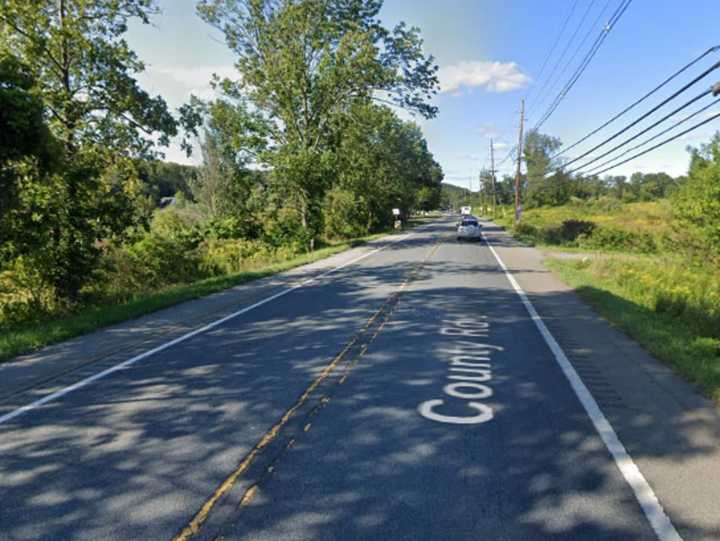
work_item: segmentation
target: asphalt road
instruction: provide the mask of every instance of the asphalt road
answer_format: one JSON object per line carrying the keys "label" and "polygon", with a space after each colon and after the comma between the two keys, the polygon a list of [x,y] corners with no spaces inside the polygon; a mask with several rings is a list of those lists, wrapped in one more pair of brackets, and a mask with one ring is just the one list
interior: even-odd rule
{"label": "asphalt road", "polygon": [[[358,254],[359,259],[198,334],[0,424],[0,536],[1,540],[222,538],[250,540],[471,539],[525,540],[544,539],[657,539],[656,533],[636,496],[515,289],[486,243],[457,243],[452,220],[445,220]],[[0,410],[0,416],[16,411],[16,405]]]}

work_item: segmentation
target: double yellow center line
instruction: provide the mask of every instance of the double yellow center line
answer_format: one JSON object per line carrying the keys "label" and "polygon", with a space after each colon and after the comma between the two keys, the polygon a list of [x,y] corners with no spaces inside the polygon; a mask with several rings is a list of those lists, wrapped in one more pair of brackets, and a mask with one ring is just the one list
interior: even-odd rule
{"label": "double yellow center line", "polygon": [[[344,383],[352,369],[359,361],[384,327],[398,302],[400,295],[416,277],[419,269],[433,257],[440,245],[441,237],[422,260],[414,265],[400,286],[367,321],[359,332],[350,339],[342,349],[310,384],[296,401],[264,435],[239,464],[216,489],[191,520],[174,539],[174,541],[186,541],[198,533],[209,518],[210,514],[223,497],[229,492],[241,477],[258,459],[261,454],[272,444],[290,421],[307,402],[318,388],[344,360],[348,359],[344,372],[338,381],[338,385]],[[240,507],[249,505],[258,489],[259,484],[266,475],[262,476],[246,490],[240,499]],[[306,416],[311,418],[330,401],[330,396],[325,394],[320,397],[316,406]],[[278,455],[266,469],[265,473],[273,472]],[[294,444],[295,438],[291,438],[283,450],[289,449]],[[310,428],[312,423],[308,422],[303,429],[307,432]],[[350,355],[359,344],[359,350],[355,356]]]}

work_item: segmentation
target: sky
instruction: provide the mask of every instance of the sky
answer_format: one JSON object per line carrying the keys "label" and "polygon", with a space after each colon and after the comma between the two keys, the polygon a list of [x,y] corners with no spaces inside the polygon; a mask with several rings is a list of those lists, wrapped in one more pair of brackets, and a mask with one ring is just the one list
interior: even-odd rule
{"label": "sky", "polygon": [[[443,168],[446,182],[477,190],[479,170],[490,166],[490,139],[495,145],[497,162],[506,157],[518,138],[521,98],[527,98],[526,128],[533,128],[578,66],[622,0],[385,0],[380,16],[388,27],[403,21],[421,29],[426,54],[433,55],[439,67],[440,91],[433,101],[440,111],[434,120],[414,119],[422,128],[432,153]],[[539,130],[569,145],[592,131],[719,41],[717,0],[634,0],[610,31],[585,71]],[[146,71],[138,76],[142,86],[152,94],[161,94],[174,110],[188,100],[191,93],[208,99],[213,96],[209,83],[213,73],[234,78],[234,57],[220,33],[196,17],[194,0],[159,0],[160,12],[149,25],[132,22],[126,39],[146,64]],[[613,175],[663,171],[675,176],[686,173],[689,160],[686,148],[706,142],[720,127],[720,118],[652,153],[610,171]],[[632,121],[720,59],[719,50],[613,124],[563,156],[573,159]],[[651,122],[720,80],[720,68],[647,120]],[[198,164],[198,152],[188,159],[175,142],[166,152],[166,160]],[[511,156],[497,167],[500,175],[513,172]],[[713,101],[709,96],[678,115],[677,119]],[[720,103],[689,122],[687,127],[720,110]],[[645,123],[624,135],[631,136],[649,124]],[[641,142],[658,130],[636,140]]]}

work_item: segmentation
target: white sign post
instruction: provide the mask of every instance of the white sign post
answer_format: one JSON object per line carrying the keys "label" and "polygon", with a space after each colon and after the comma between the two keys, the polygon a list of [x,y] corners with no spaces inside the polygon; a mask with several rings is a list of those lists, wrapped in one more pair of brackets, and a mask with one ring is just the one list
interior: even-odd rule
{"label": "white sign post", "polygon": [[393,208],[392,210],[394,217],[395,215],[394,228],[397,230],[402,229],[402,222],[400,218],[401,211],[397,208]]}

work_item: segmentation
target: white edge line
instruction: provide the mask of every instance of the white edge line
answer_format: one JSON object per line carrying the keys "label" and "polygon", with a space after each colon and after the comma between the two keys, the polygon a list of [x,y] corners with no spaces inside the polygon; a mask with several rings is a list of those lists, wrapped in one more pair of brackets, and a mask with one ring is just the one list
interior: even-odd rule
{"label": "white edge line", "polygon": [[378,248],[365,253],[338,266],[321,273],[302,282],[281,291],[199,328],[102,371],[14,410],[0,417],[0,425],[4,424],[43,405],[56,400],[64,396],[89,385],[116,372],[124,369],[144,359],[196,336],[263,305],[346,267],[377,253],[394,244],[405,240],[414,235],[419,228],[414,231],[391,240],[386,244]]}
{"label": "white edge line", "polygon": [[562,349],[549,330],[524,291],[515,279],[483,233],[483,238],[517,294],[521,299],[526,309],[554,356],[562,371],[566,377],[624,478],[633,491],[635,496],[657,537],[662,541],[683,541],[681,537],[668,517],[653,490],[627,451],[591,393],[584,384]]}

